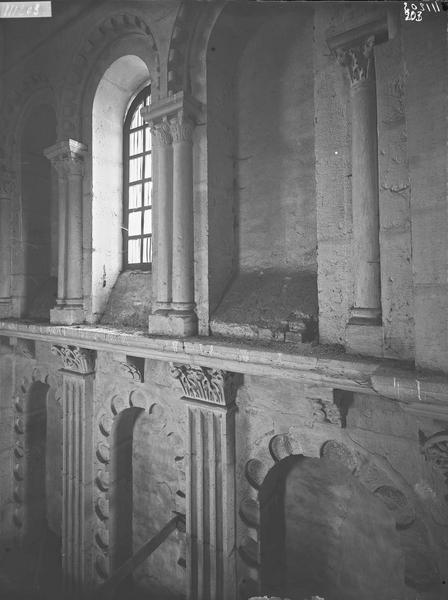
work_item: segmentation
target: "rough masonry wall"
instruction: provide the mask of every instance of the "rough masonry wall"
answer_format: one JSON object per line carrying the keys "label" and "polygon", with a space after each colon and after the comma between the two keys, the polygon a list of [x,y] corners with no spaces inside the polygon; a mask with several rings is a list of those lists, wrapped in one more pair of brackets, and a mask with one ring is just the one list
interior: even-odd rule
{"label": "rough masonry wall", "polygon": [[314,107],[313,90],[312,19],[304,8],[298,17],[298,11],[278,11],[262,25],[248,42],[239,62],[237,75],[236,114],[237,136],[236,154],[237,160],[236,182],[239,207],[239,264],[241,270],[254,270],[266,268],[316,270],[316,220],[314,170]]}
{"label": "rough masonry wall", "polygon": [[447,225],[447,135],[446,114],[447,92],[446,57],[447,45],[445,21],[429,14],[417,29],[410,23],[403,24],[404,52],[406,69],[405,90],[405,110],[408,134],[410,176],[412,233],[412,263],[414,276],[415,330],[415,353],[417,366],[448,371],[447,290]]}
{"label": "rough masonry wall", "polygon": [[228,27],[219,26],[210,38],[207,59],[207,119],[208,181],[209,287],[209,311],[213,312],[235,273],[238,235],[235,200],[234,181],[235,149],[234,145],[235,127],[234,99],[235,47],[239,46],[238,35]]}

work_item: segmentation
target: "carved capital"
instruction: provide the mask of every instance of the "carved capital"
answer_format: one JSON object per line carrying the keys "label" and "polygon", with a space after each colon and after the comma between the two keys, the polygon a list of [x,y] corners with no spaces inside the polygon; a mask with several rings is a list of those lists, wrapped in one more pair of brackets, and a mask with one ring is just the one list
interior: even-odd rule
{"label": "carved capital", "polygon": [[179,380],[186,397],[216,405],[227,406],[231,405],[235,402],[240,376],[237,374],[217,369],[197,366],[183,365],[172,365],[171,372],[174,378]]}
{"label": "carved capital", "polygon": [[347,68],[352,85],[362,81],[366,81],[372,78],[374,70],[373,68],[374,58],[373,50],[375,42],[375,36],[371,35],[359,43],[353,46],[345,48],[338,48],[335,50],[337,59],[340,64]]}
{"label": "carved capital", "polygon": [[83,175],[84,165],[83,157],[88,148],[83,144],[71,139],[66,141],[60,142],[44,150],[44,154],[50,161],[57,172],[63,175],[72,175],[79,176]]}
{"label": "carved capital", "polygon": [[151,131],[156,137],[157,143],[160,145],[164,145],[166,146],[171,144],[173,140],[172,138],[170,124],[166,121],[162,121],[156,124],[151,127]]}
{"label": "carved capital", "polygon": [[81,374],[88,374],[94,372],[95,366],[95,351],[92,350],[70,345],[53,345],[51,348],[51,352],[57,356],[62,360],[64,369]]}
{"label": "carved capital", "polygon": [[194,128],[194,124],[192,120],[185,115],[183,111],[179,111],[178,115],[174,119],[170,120],[170,125],[172,138],[174,143],[179,142],[190,142],[191,144]]}

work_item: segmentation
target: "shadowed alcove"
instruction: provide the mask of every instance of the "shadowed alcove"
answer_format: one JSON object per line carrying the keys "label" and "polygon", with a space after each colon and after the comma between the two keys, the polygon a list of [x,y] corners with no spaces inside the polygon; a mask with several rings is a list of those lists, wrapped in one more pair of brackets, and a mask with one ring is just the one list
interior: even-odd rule
{"label": "shadowed alcove", "polygon": [[23,314],[34,319],[49,320],[49,310],[55,305],[57,284],[57,207],[55,189],[55,182],[50,163],[42,152],[56,142],[56,119],[54,110],[49,104],[41,104],[32,108],[26,119],[21,140],[21,206],[22,210],[21,233],[23,264],[21,302]]}
{"label": "shadowed alcove", "polygon": [[260,491],[262,584],[263,592],[287,597],[296,600],[318,595],[328,600],[375,600],[379,598],[404,598],[404,559],[393,515],[379,498],[374,496],[345,466],[325,458],[307,458],[300,456],[290,456],[276,465],[267,476]]}

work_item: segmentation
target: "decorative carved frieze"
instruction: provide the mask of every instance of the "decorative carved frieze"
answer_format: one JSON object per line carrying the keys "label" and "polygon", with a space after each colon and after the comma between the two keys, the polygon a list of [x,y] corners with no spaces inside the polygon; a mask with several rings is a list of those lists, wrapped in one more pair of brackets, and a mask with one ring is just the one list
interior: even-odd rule
{"label": "decorative carved frieze", "polygon": [[228,406],[234,403],[239,383],[239,375],[231,372],[205,367],[185,365],[172,365],[171,372],[174,378],[178,379],[182,386],[185,396],[189,398],[223,406]]}
{"label": "decorative carved frieze", "polygon": [[375,42],[375,36],[371,35],[359,43],[348,48],[336,48],[336,56],[339,64],[347,68],[352,84],[371,79],[373,75],[374,63],[374,59],[373,50]]}
{"label": "decorative carved frieze", "polygon": [[51,352],[60,358],[63,363],[64,369],[82,374],[88,374],[93,372],[95,368],[95,351],[71,345],[52,345]]}

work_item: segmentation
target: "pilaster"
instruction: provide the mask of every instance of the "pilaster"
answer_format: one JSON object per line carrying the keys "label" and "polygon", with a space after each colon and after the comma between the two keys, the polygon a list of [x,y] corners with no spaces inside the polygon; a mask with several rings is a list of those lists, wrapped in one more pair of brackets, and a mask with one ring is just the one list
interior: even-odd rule
{"label": "pilaster", "polygon": [[83,259],[83,238],[82,203],[84,164],[83,157],[87,149],[82,143],[70,139],[58,143],[44,151],[45,156],[50,160],[58,175],[58,213],[59,217],[58,228],[58,295],[56,307],[50,311],[50,322],[54,324],[63,324],[68,325],[85,322],[85,313],[83,302],[82,275]]}
{"label": "pilaster", "polygon": [[63,391],[63,471],[62,554],[62,566],[66,593],[76,595],[89,588],[93,581],[93,561],[92,554],[94,545],[93,536],[93,436],[92,428],[93,418],[93,391],[95,360],[94,351],[75,346],[63,345],[53,345],[51,351],[62,360]]}
{"label": "pilaster", "polygon": [[187,494],[188,600],[233,600],[237,597],[235,552],[236,548],[235,514],[235,401],[240,375],[220,370],[186,365],[173,365],[172,374],[181,384],[187,409],[188,443]]}

